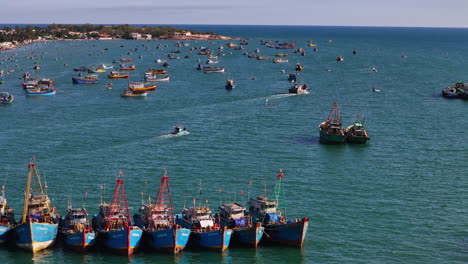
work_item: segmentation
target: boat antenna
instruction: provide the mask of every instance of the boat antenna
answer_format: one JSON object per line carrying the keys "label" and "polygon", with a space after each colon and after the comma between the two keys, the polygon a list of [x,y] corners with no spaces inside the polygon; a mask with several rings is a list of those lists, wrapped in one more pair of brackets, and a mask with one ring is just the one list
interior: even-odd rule
{"label": "boat antenna", "polygon": [[187,192],[184,191],[183,195],[184,199],[182,200],[184,201],[183,204],[183,208],[186,208],[186,202],[187,196]]}
{"label": "boat antenna", "polygon": [[201,202],[202,188],[202,182],[200,178],[199,187],[199,207],[201,207]]}
{"label": "boat antenna", "polygon": [[222,187],[218,188],[219,196],[219,200],[221,206],[222,204],[222,200],[221,196],[222,192],[222,188],[220,188]]}
{"label": "boat antenna", "polygon": [[140,192],[141,198],[141,203],[143,206],[144,202],[144,192]]}
{"label": "boat antenna", "polygon": [[6,174],[3,185],[4,187],[6,184],[9,172],[9,167],[8,165]]}
{"label": "boat antenna", "polygon": [[264,174],[262,181],[263,179],[263,185],[264,193],[264,197],[267,197],[266,190],[267,192],[266,187],[266,178]]}
{"label": "boat antenna", "polygon": [[248,182],[248,190],[247,195],[249,199],[251,195],[251,192],[252,180],[251,180],[249,181]]}
{"label": "boat antenna", "polygon": [[86,208],[86,204],[88,193],[88,192],[86,189],[85,192],[83,199],[83,209]]}
{"label": "boat antenna", "polygon": [[48,188],[46,176],[45,169],[43,173],[44,177],[44,182],[45,194],[47,198],[48,196]]}
{"label": "boat antenna", "polygon": [[105,185],[101,185],[100,187],[101,193],[101,206],[103,203],[103,198],[105,187]]}
{"label": "boat antenna", "polygon": [[71,191],[68,196],[68,200],[67,207],[69,211],[72,207],[71,198]]}

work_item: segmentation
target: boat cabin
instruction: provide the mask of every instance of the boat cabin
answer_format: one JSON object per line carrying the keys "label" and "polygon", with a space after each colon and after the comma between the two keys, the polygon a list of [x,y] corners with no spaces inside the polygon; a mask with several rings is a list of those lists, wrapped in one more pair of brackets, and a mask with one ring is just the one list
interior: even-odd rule
{"label": "boat cabin", "polygon": [[211,215],[211,209],[203,206],[201,207],[196,207],[186,208],[182,209],[182,213],[183,217],[182,220],[193,228],[197,229],[204,228],[210,228],[214,226],[214,222]]}
{"label": "boat cabin", "polygon": [[277,209],[277,203],[268,199],[267,197],[262,196],[258,196],[257,199],[251,198],[248,203],[249,205],[249,215],[257,217],[253,220],[260,220],[267,224],[280,222],[282,219],[281,213]]}
{"label": "boat cabin", "polygon": [[226,203],[228,204],[224,204],[219,207],[220,211],[222,217],[226,219],[238,219],[245,218],[245,214],[246,208],[237,203]]}

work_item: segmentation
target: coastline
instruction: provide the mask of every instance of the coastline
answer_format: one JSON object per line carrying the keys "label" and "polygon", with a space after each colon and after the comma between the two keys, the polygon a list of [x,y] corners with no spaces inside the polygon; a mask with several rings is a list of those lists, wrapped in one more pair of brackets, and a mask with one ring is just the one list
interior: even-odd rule
{"label": "coastline", "polygon": [[[190,35],[163,35],[158,37],[150,40],[240,40],[241,38],[226,36],[206,34],[194,34]],[[66,39],[60,38],[62,39],[40,39],[30,40],[20,43],[4,42],[0,42],[0,52],[3,51],[14,50],[20,47],[40,42],[57,41],[71,41],[94,40],[125,40],[127,39],[117,38],[95,39]],[[137,40],[142,40],[141,38]]]}

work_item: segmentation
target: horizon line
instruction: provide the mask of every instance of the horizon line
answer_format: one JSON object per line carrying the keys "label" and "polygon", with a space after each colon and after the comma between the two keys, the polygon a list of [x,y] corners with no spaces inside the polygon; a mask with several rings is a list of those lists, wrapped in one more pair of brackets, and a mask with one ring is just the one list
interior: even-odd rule
{"label": "horizon line", "polygon": [[426,28],[449,29],[468,29],[468,27],[464,27],[462,26],[458,27],[452,26],[451,27],[445,26],[397,26],[365,25],[290,25],[268,24],[183,24],[175,23],[159,24],[137,23],[88,23],[90,22],[82,23],[21,23],[1,23],[0,21],[0,25],[53,25],[51,24],[59,25],[57,24],[66,25],[84,25],[88,24],[93,25],[145,25],[168,26],[176,25],[185,26],[268,26],[301,27],[351,27],[374,28]]}

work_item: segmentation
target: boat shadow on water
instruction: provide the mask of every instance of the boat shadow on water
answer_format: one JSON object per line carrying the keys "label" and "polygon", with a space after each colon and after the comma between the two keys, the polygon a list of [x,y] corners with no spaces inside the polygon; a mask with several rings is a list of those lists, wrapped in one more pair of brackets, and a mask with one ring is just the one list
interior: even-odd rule
{"label": "boat shadow on water", "polygon": [[316,136],[295,136],[290,139],[296,143],[300,144],[313,145],[319,145],[320,143],[320,137]]}

